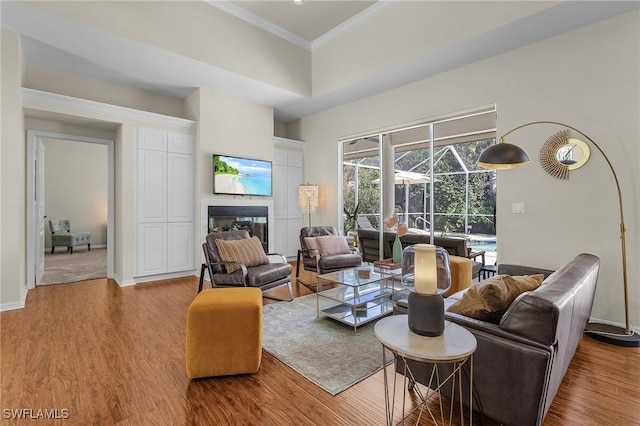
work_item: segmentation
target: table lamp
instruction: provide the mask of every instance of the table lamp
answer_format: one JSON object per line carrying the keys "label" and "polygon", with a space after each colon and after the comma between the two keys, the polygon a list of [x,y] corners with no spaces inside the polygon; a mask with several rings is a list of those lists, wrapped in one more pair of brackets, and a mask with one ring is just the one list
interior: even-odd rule
{"label": "table lamp", "polygon": [[433,337],[442,335],[444,331],[444,300],[442,295],[450,288],[451,278],[448,252],[443,248],[428,244],[417,244],[404,249],[402,259],[402,284],[409,290],[408,305],[408,324],[411,331],[420,335]]}

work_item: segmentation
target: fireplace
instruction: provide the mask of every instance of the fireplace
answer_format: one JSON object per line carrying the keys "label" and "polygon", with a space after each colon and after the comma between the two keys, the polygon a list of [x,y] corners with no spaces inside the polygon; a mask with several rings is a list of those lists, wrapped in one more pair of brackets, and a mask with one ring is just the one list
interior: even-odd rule
{"label": "fireplace", "polygon": [[259,238],[265,251],[268,252],[268,207],[264,206],[208,206],[208,233],[230,230],[247,230],[251,236],[255,236]]}

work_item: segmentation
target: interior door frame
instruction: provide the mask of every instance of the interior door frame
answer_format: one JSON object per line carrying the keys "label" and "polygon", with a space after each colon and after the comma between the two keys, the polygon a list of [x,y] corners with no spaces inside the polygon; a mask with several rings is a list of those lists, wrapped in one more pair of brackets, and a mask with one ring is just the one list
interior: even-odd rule
{"label": "interior door frame", "polygon": [[97,138],[27,129],[27,194],[31,194],[27,203],[27,240],[26,279],[27,289],[34,289],[36,282],[36,262],[38,245],[36,239],[38,235],[38,226],[40,218],[36,207],[36,172],[37,174],[35,153],[37,144],[44,139],[55,139],[78,142],[102,144],[107,146],[107,224],[107,278],[113,278],[114,272],[114,246],[115,242],[114,223],[115,212],[114,205],[115,190],[114,155],[114,140]]}

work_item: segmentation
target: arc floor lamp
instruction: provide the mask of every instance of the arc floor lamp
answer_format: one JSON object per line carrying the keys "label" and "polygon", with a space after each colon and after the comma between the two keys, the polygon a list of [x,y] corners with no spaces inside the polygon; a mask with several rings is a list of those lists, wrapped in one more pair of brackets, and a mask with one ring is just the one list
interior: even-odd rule
{"label": "arc floor lamp", "polygon": [[[620,222],[620,236],[621,242],[625,319],[625,328],[602,323],[588,323],[585,330],[586,334],[598,340],[614,345],[634,347],[640,346],[640,335],[634,332],[631,326],[629,310],[626,252],[625,234],[626,230],[624,222],[622,195],[617,175],[608,157],[596,142],[578,129],[562,123],[551,121],[535,121],[518,126],[501,136],[498,144],[493,145],[482,152],[476,162],[480,167],[497,170],[504,170],[521,166],[529,162],[529,157],[522,148],[504,141],[505,137],[514,132],[525,127],[541,124],[556,125],[575,131],[585,138],[601,153],[608,165],[613,175],[618,195]],[[569,167],[567,163],[561,160],[557,160],[557,167]],[[567,130],[565,135],[568,141],[569,130]],[[558,136],[554,135],[550,140]]]}

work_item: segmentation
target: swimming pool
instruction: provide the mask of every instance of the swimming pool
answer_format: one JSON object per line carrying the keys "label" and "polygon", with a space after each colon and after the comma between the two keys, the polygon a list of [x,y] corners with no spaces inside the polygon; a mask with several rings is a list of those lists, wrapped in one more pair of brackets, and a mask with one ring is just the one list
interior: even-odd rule
{"label": "swimming pool", "polygon": [[467,241],[467,247],[471,247],[473,251],[477,251],[496,252],[496,240],[476,241]]}

